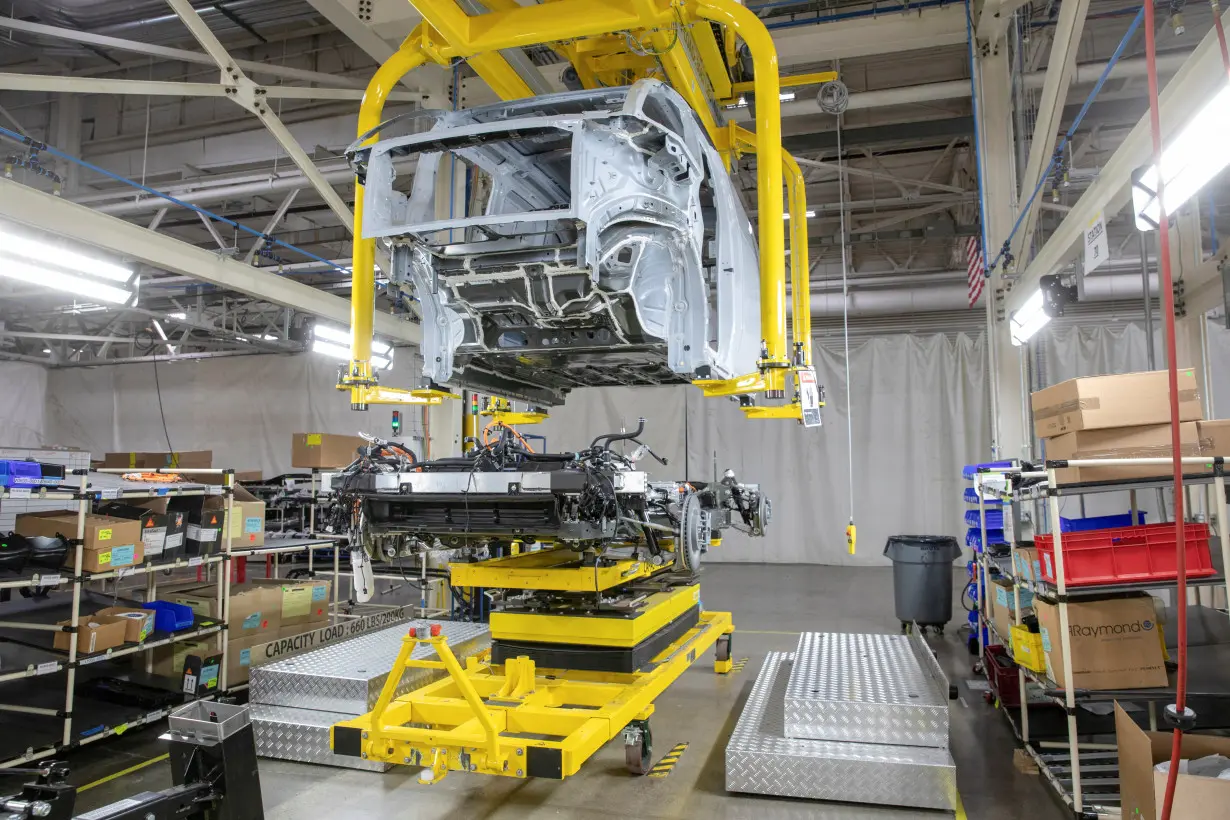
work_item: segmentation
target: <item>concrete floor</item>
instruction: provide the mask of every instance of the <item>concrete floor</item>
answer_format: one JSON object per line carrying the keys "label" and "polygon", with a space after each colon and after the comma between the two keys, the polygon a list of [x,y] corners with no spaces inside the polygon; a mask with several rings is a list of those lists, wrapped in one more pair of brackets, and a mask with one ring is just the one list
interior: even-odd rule
{"label": "concrete floor", "polygon": [[[743,673],[724,677],[715,675],[709,662],[696,663],[659,701],[652,721],[655,760],[681,740],[691,744],[671,774],[665,779],[633,778],[624,772],[622,744],[611,742],[586,763],[580,774],[563,782],[487,778],[453,774],[435,787],[418,786],[415,771],[377,774],[271,760],[259,762],[266,817],[272,820],[300,820],[311,817],[350,818],[579,818],[626,817],[875,820],[951,817],[946,813],[730,795],[724,791],[724,748],[767,651],[793,651],[799,631],[896,632],[900,627],[893,615],[892,574],[888,568],[844,568],[811,566],[721,565],[708,567],[703,580],[703,602],[708,609],[729,609],[735,616],[734,658],[749,658]],[[953,634],[965,615],[958,607],[948,635],[927,637],[952,680],[960,685],[961,699],[952,706],[951,747],[966,815],[971,818],[1048,820],[1065,816],[1039,776],[1019,773],[1012,764],[1013,738],[1005,720],[963,683],[972,676],[964,639]],[[90,747],[70,757],[74,783],[85,784],[165,752],[154,731],[148,730],[107,745]],[[79,794],[77,812],[86,811],[139,791],[170,786],[168,765],[164,761]]]}

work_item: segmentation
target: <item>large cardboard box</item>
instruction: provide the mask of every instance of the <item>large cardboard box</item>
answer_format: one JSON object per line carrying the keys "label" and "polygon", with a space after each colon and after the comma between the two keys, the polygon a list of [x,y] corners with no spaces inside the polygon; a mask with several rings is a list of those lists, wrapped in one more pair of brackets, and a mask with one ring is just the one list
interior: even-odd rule
{"label": "large cardboard box", "polygon": [[[125,642],[128,625],[126,619],[106,615],[95,614],[80,617],[76,636],[77,650],[79,654],[93,654],[119,646]],[[74,636],[66,632],[56,632],[53,641],[54,648],[64,651],[69,651]],[[70,626],[72,622],[68,619],[57,623],[61,626]]]}
{"label": "large cardboard box", "polygon": [[[988,600],[992,615],[992,623],[1004,642],[1009,641],[1011,628],[1016,622],[1014,617],[1015,605],[1015,599],[1012,582],[1002,579],[994,579],[986,589]],[[1022,606],[1022,618],[1026,617],[1034,612],[1030,605],[1033,599],[1032,594],[1026,590],[1021,590],[1020,595]]]}
{"label": "large cardboard box", "polygon": [[[85,518],[85,535],[83,549],[82,569],[91,572],[105,572],[142,563],[144,558],[140,522],[101,515],[87,514]],[[76,537],[78,518],[77,513],[70,511],[50,511],[42,513],[25,513],[17,516],[14,529],[19,534],[29,536],[63,536],[70,539]],[[75,560],[75,551],[71,549],[66,553],[64,566],[73,567]]]}
{"label": "large cardboard box", "polygon": [[[1168,683],[1153,601],[1148,594],[1121,598],[1073,601],[1068,604],[1069,632],[1075,687],[1093,690],[1132,688],[1165,687]],[[1058,605],[1039,598],[1034,602],[1050,679],[1062,686],[1065,679]]]}
{"label": "large cardboard box", "polygon": [[[270,640],[280,626],[280,598],[274,589],[269,586],[232,586],[228,612],[228,634],[233,637],[246,637],[262,633]],[[217,590],[210,585],[191,589],[161,594],[162,599],[190,606],[196,615],[209,618],[220,618],[221,614],[217,610]]]}
{"label": "large cardboard box", "polygon": [[[125,519],[138,521],[140,525],[144,556],[146,560],[162,563],[175,560],[182,551],[183,538],[186,527],[186,520],[183,511],[172,511],[165,508],[161,512],[144,507],[115,502],[99,508],[99,513]],[[166,499],[159,499],[165,504]]]}
{"label": "large cardboard box", "polygon": [[1033,547],[1016,547],[1014,551],[1016,570],[1016,574],[1023,580],[1030,582],[1036,581],[1042,578],[1040,561],[1038,555],[1037,549]]}
{"label": "large cardboard box", "polygon": [[[1138,727],[1128,714],[1116,702],[1115,707],[1116,740],[1118,749],[1121,807],[1123,817],[1135,820],[1158,820],[1161,816],[1168,774],[1154,770],[1155,764],[1171,759],[1173,733],[1148,732]],[[1179,773],[1170,816],[1184,820],[1230,820],[1230,780]],[[1183,735],[1182,754],[1185,759],[1194,759],[1215,754],[1230,757],[1230,738],[1216,737],[1187,733]]]}
{"label": "large cardboard box", "polygon": [[265,545],[265,525],[266,505],[241,486],[234,486],[233,517],[230,522],[230,532],[232,540],[232,548],[249,548]]}
{"label": "large cardboard box", "polygon": [[[1113,458],[1168,458],[1173,455],[1171,432],[1169,424],[1079,431],[1056,436],[1046,442],[1046,457],[1051,460]],[[1127,467],[1069,467],[1056,470],[1056,479],[1060,484],[1080,482],[1146,478],[1171,475],[1171,469],[1168,464]],[[1185,422],[1179,425],[1183,456],[1201,456],[1198,429],[1196,422]],[[1190,472],[1199,471],[1194,467]]]}
{"label": "large cardboard box", "polygon": [[[195,640],[181,641],[154,648],[151,652],[152,658],[152,675],[174,679],[182,679],[184,664],[188,656],[195,656],[203,660],[221,653],[215,634]],[[209,672],[204,683],[203,690],[216,690],[219,671],[215,666]],[[145,663],[139,653],[134,660],[134,667],[143,668]]]}
{"label": "large cardboard box", "polygon": [[1202,455],[1215,456],[1222,456],[1230,460],[1230,419],[1225,420],[1201,421],[1197,423],[1199,437]]}
{"label": "large cardboard box", "polygon": [[253,658],[252,648],[274,639],[273,634],[260,634],[229,640],[227,647],[227,686],[229,687],[249,681]]}
{"label": "large cardboard box", "polygon": [[300,468],[334,468],[347,466],[357,458],[357,448],[368,444],[362,437],[324,433],[294,433],[292,439],[292,466]]}
{"label": "large cardboard box", "polygon": [[[1141,373],[1077,378],[1063,382],[1033,393],[1031,397],[1035,434],[1043,438],[1077,431],[1169,423],[1170,417],[1168,376],[1166,371],[1150,371]],[[1182,368],[1178,374],[1180,421],[1195,421],[1203,418],[1194,370]]]}
{"label": "large cardboard box", "polygon": [[123,619],[126,625],[125,642],[138,643],[145,641],[155,628],[155,612],[151,610],[114,606],[98,610],[94,616],[105,616]]}
{"label": "large cardboard box", "polygon": [[151,469],[169,468],[190,469],[207,469],[212,467],[212,451],[195,451],[173,452],[163,451],[159,452],[137,452],[105,453],[103,467],[108,468]]}
{"label": "large cardboard box", "polygon": [[328,620],[331,582],[325,579],[315,579],[295,581],[276,579],[254,579],[253,584],[268,588],[277,597],[279,604],[280,622],[283,628],[295,626],[303,627],[301,631],[307,631],[308,625]]}

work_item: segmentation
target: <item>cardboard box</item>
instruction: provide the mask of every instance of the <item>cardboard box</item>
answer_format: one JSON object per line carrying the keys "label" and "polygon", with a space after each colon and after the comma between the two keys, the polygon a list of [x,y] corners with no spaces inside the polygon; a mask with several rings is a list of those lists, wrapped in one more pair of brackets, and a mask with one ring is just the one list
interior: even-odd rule
{"label": "cardboard box", "polygon": [[[1168,423],[1144,426],[1079,431],[1056,436],[1046,442],[1046,458],[1052,460],[1090,458],[1167,458],[1172,456],[1171,431]],[[1170,465],[1150,465],[1130,467],[1069,467],[1056,470],[1056,480],[1061,484],[1081,482],[1148,478],[1171,475]],[[1198,428],[1196,422],[1185,422],[1179,425],[1183,456],[1197,456],[1201,455]]]}
{"label": "cardboard box", "polygon": [[233,507],[234,517],[230,522],[230,532],[233,548],[249,548],[265,545],[265,521],[266,509],[265,502],[259,500],[241,486],[235,485],[234,490],[234,498]]}
{"label": "cardboard box", "polygon": [[112,503],[99,508],[99,513],[125,519],[138,521],[140,525],[144,556],[146,560],[162,563],[174,561],[182,551],[186,520],[183,511],[170,511],[165,506],[166,500],[164,497],[162,511],[118,502]]}
{"label": "cardboard box", "polygon": [[[1047,438],[1070,432],[1168,423],[1170,419],[1168,378],[1167,371],[1148,372],[1072,379],[1033,393],[1031,398],[1036,436]],[[1194,370],[1180,369],[1178,375],[1180,421],[1197,421],[1203,417]]]}
{"label": "cardboard box", "polygon": [[1230,420],[1216,420],[1212,421],[1201,421],[1197,423],[1199,437],[1202,455],[1219,456],[1230,459]]}
{"label": "cardboard box", "polygon": [[[1167,778],[1167,774],[1153,770],[1156,764],[1171,759],[1173,733],[1149,732],[1141,729],[1116,702],[1115,707],[1116,738],[1118,750],[1121,805],[1124,818],[1135,820],[1156,820],[1161,817]],[[1184,774],[1180,773],[1177,778],[1171,816],[1185,820],[1230,820],[1230,780]],[[1187,760],[1216,754],[1230,757],[1230,738],[1185,733],[1183,740],[1182,756]]]}
{"label": "cardboard box", "polygon": [[[78,654],[93,654],[122,645],[125,641],[128,624],[127,619],[103,615],[96,614],[80,617],[76,637]],[[53,641],[54,648],[64,651],[69,651],[73,635],[66,632],[56,632]],[[70,619],[58,622],[59,626],[71,626]]]}
{"label": "cardboard box", "polygon": [[206,469],[212,467],[212,451],[194,451],[172,452],[163,451],[159,452],[139,452],[105,453],[103,467],[110,468],[149,469],[171,468],[192,469]]}
{"label": "cardboard box", "polygon": [[[267,641],[280,626],[280,598],[273,588],[265,586],[241,586],[231,588],[228,613],[228,635],[246,637],[257,634],[264,634]],[[217,612],[217,593],[215,588],[211,585],[177,592],[163,593],[161,597],[172,602],[190,606],[197,616],[219,619],[222,615]]]}
{"label": "cardboard box", "polygon": [[222,551],[222,535],[225,522],[225,500],[222,496],[194,496],[171,499],[170,509],[182,510],[185,514],[186,522],[184,548],[184,555],[188,557],[207,556]]}
{"label": "cardboard box", "polygon": [[[1094,690],[1132,688],[1161,687],[1168,685],[1153,600],[1148,594],[1101,600],[1081,600],[1068,603],[1070,651],[1074,666],[1074,687]],[[1058,605],[1040,598],[1035,600],[1035,609],[1041,630],[1043,651],[1046,655],[1048,674],[1051,680],[1062,686],[1065,680]]]}
{"label": "cardboard box", "polygon": [[[991,618],[996,630],[1003,641],[1009,641],[1012,627],[1016,622],[1014,615],[1014,600],[1013,585],[1009,582],[997,579],[987,587],[988,601],[992,613]],[[1023,608],[1022,618],[1032,614],[1032,593],[1026,590],[1020,591]]]}
{"label": "cardboard box", "polygon": [[[191,655],[203,659],[220,654],[220,648],[214,634],[197,640],[181,641],[154,648],[149,652],[152,656],[152,674],[162,678],[181,679],[186,658]],[[144,661],[139,653],[134,659],[134,665],[140,668],[144,668]],[[216,683],[212,688],[216,689]]]}
{"label": "cardboard box", "polygon": [[265,643],[272,639],[272,635],[265,634],[229,640],[227,647],[227,671],[226,682],[228,687],[248,682],[253,659],[252,648]]}
{"label": "cardboard box", "polygon": [[1037,549],[1032,547],[1018,547],[1014,550],[1016,570],[1017,575],[1023,580],[1032,582],[1042,578],[1041,567]]}
{"label": "cardboard box", "polygon": [[[140,522],[88,513],[85,518],[85,532],[82,569],[91,572],[105,572],[142,563],[144,558]],[[70,511],[51,511],[43,513],[18,514],[14,529],[18,534],[30,536],[62,536],[73,539],[77,531],[78,515]],[[75,559],[74,550],[70,549],[66,555],[64,567],[73,567]]]}
{"label": "cardboard box", "polygon": [[280,620],[283,627],[299,626],[301,631],[309,630],[305,625],[327,620],[329,611],[331,581],[323,579],[315,579],[300,581],[293,581],[278,579],[254,579],[253,584],[269,588],[278,597]]}
{"label": "cardboard box", "polygon": [[294,433],[292,439],[292,466],[299,468],[335,468],[347,466],[357,458],[357,448],[369,444],[359,436],[342,435],[323,433]]}
{"label": "cardboard box", "polygon": [[122,619],[126,625],[125,642],[136,643],[143,642],[154,631],[155,621],[155,611],[149,610],[114,606],[102,609],[95,613],[95,616],[104,616]]}

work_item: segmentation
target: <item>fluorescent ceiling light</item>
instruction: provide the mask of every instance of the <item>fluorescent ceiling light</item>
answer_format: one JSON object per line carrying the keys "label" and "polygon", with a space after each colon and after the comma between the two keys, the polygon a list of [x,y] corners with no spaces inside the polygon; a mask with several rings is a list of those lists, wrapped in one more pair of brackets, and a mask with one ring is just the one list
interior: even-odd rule
{"label": "fluorescent ceiling light", "polygon": [[[344,362],[349,362],[351,358],[349,343],[341,344],[318,338],[314,340],[312,348],[313,352],[324,354]],[[390,352],[386,344],[384,352],[386,355],[377,355],[373,344],[373,355],[370,361],[373,367],[377,369],[388,369],[392,364]]]}
{"label": "fluorescent ceiling light", "polygon": [[782,102],[787,102],[794,101],[796,97],[795,92],[791,91],[784,91],[779,93],[779,100]]}
{"label": "fluorescent ceiling light", "polygon": [[[815,216],[815,212],[812,210],[806,210],[804,216],[807,218],[811,218]],[[786,221],[790,219],[790,214],[788,210],[783,213],[783,217]]]}
{"label": "fluorescent ceiling light", "polygon": [[[160,322],[155,318],[152,323],[157,333],[164,342],[169,340]],[[173,356],[177,351],[177,346],[167,345],[168,350]]]}
{"label": "fluorescent ceiling light", "polygon": [[168,317],[171,318],[183,320],[186,320],[187,316],[186,312],[175,312],[167,314]]}
{"label": "fluorescent ceiling light", "polygon": [[[1213,97],[1163,150],[1161,164],[1166,211],[1172,215],[1230,163],[1230,152],[1225,151],[1225,136],[1230,130],[1230,84]],[[1158,186],[1157,166],[1151,165],[1134,175],[1132,190],[1133,208],[1137,229],[1144,231],[1156,230],[1160,221],[1160,205],[1156,193]]]}
{"label": "fluorescent ceiling light", "polygon": [[[350,331],[325,325],[317,324],[314,328],[314,337],[346,346],[347,352],[345,357],[348,362],[350,358],[349,348],[352,342]],[[372,353],[388,357],[392,346],[373,339],[371,343]]]}
{"label": "fluorescent ceiling light", "polygon": [[1045,300],[1041,289],[1038,289],[1023,306],[1012,314],[1010,322],[1011,338],[1013,345],[1019,346],[1025,343],[1050,321],[1051,317],[1045,312],[1044,305]]}
{"label": "fluorescent ceiling light", "polygon": [[127,304],[133,296],[132,292],[83,277],[31,264],[18,259],[0,257],[0,276],[35,285],[63,291],[82,297],[81,301],[99,301],[120,304]]}
{"label": "fluorescent ceiling light", "polygon": [[267,341],[274,341],[279,340],[277,336],[270,334],[264,334],[261,338]]}
{"label": "fluorescent ceiling light", "polygon": [[75,273],[83,273],[117,282],[128,283],[134,273],[131,269],[99,259],[92,258],[57,245],[29,238],[6,231],[0,230],[0,254],[17,256],[44,266],[49,265]]}

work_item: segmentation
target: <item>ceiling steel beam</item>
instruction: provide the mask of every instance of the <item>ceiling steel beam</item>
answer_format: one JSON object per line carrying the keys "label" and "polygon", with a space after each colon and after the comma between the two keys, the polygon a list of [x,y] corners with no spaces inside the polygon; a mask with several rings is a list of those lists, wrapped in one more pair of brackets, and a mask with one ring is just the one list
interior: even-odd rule
{"label": "ceiling steel beam", "polygon": [[351,233],[354,227],[353,213],[317,168],[315,164],[275,113],[269,108],[265,90],[256,86],[244,73],[199,15],[188,0],[166,0],[171,7],[221,70],[223,85],[227,87],[227,93],[239,104],[257,116],[287,153],[291,159]]}
{"label": "ceiling steel beam", "polygon": [[[1075,70],[1075,64],[1090,0],[1067,0],[1060,7],[1041,95],[1037,108],[1027,164],[1020,182],[1020,201],[1024,202],[1042,182],[1053,157],[1065,103]],[[1038,212],[1038,196],[1027,204],[1017,234],[1013,238],[1012,254],[1018,259],[1031,244]],[[1005,157],[987,157],[988,162],[1003,162]]]}
{"label": "ceiling steel beam", "polygon": [[964,193],[965,189],[955,186],[923,180],[901,177],[893,173],[860,168],[847,164],[840,165],[833,163],[796,157],[796,162],[802,166],[815,168],[836,173],[842,173],[887,181],[899,186],[928,189],[956,193]]}
{"label": "ceiling steel beam", "polygon": [[[0,73],[0,87],[7,91],[20,91],[58,93],[103,94],[182,97],[222,97],[231,96],[223,85],[215,83],[98,78],[17,73]],[[265,97],[320,101],[329,100],[360,101],[365,93],[363,89],[271,86],[263,89]],[[398,91],[390,93],[389,100],[420,102],[424,95],[416,92]]]}
{"label": "ceiling steel beam", "polygon": [[[143,54],[204,65],[211,65],[215,62],[208,54],[182,49],[161,46],[27,21],[11,17],[0,17],[0,27],[31,34],[41,35],[68,41]],[[319,72],[266,64],[247,60],[235,60],[235,64],[240,68],[255,74],[362,89],[366,83]]]}
{"label": "ceiling steel beam", "polygon": [[[261,271],[173,238],[98,212],[7,179],[0,178],[0,217],[44,230],[162,269],[263,300],[349,325],[350,305],[348,301],[287,278]],[[416,325],[379,312],[375,316],[375,330],[381,337],[417,344],[422,334]]]}
{"label": "ceiling steel beam", "polygon": [[[1057,272],[1083,247],[1082,241],[1085,228],[1100,213],[1110,220],[1130,201],[1131,176],[1134,170],[1151,162],[1152,152],[1149,118],[1147,112],[1102,166],[1098,177],[1077,201],[1024,269],[1006,298],[1005,307],[1010,312],[1020,308],[1037,287],[1041,276]],[[1215,31],[1210,30],[1160,94],[1160,117],[1164,142],[1225,86],[1226,80]],[[1230,27],[1230,10],[1223,14],[1223,24]]]}
{"label": "ceiling steel beam", "polygon": [[913,10],[906,6],[898,6],[893,10],[867,17],[771,30],[780,65],[814,62],[818,59],[829,60],[844,59],[961,44],[966,42],[965,12],[962,3],[954,3],[940,7]]}

